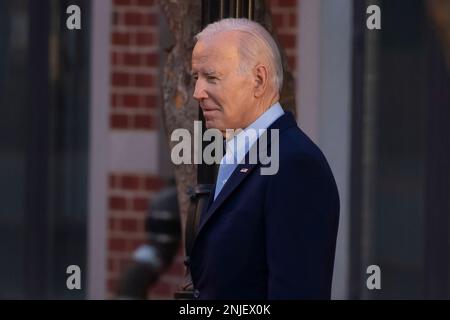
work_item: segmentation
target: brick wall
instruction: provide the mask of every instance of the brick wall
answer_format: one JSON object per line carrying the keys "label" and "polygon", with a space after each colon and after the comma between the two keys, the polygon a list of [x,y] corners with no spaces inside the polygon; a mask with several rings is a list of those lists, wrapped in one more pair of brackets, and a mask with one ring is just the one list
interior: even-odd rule
{"label": "brick wall", "polygon": [[280,42],[286,53],[289,65],[295,78],[296,75],[296,60],[297,52],[296,45],[297,23],[297,10],[298,0],[270,0],[273,25],[277,33]]}
{"label": "brick wall", "polygon": [[[113,0],[111,44],[111,95],[110,130],[115,137],[125,135],[135,143],[139,143],[139,134],[157,135],[157,129],[160,122],[158,110],[161,102],[159,83],[160,73],[159,25],[158,20],[161,14],[155,0]],[[133,166],[125,159],[142,156],[137,152],[126,151],[128,156],[110,168],[108,194],[108,245],[107,260],[108,272],[107,287],[108,297],[114,297],[119,275],[129,263],[131,254],[137,247],[145,242],[144,219],[153,194],[164,187],[165,183],[158,175],[158,170]],[[296,30],[297,20],[296,11],[297,1],[281,0],[270,0],[274,25],[281,43],[286,50],[289,65],[294,73],[296,63]],[[149,293],[149,299],[171,299],[181,283],[184,272],[182,249],[180,245],[180,251],[171,267]],[[157,153],[158,149],[156,145],[150,145],[151,152]],[[113,142],[112,148],[118,148]]]}
{"label": "brick wall", "polygon": [[110,124],[112,130],[151,130],[157,127],[157,108],[160,102],[159,89],[157,82],[158,70],[158,56],[159,50],[158,41],[158,25],[159,13],[157,5],[152,0],[113,0],[113,21],[111,40],[112,45],[111,60],[112,65],[111,84],[112,89]]}
{"label": "brick wall", "polygon": [[108,209],[108,264],[108,291],[111,296],[115,291],[119,274],[129,262],[130,254],[146,240],[144,227],[145,218],[152,194],[156,191],[160,190],[164,185],[163,181],[157,177],[149,175],[141,175],[133,173],[125,173],[111,172],[109,176]]}
{"label": "brick wall", "polygon": [[[158,115],[158,108],[161,100],[159,84],[157,80],[159,73],[159,9],[154,0],[113,0],[111,39],[111,71],[110,84],[111,88],[110,129],[115,137],[126,134],[134,143],[139,143],[138,133],[156,134],[159,122]],[[157,171],[149,169],[136,168],[128,164],[125,157],[116,167],[121,167],[120,171],[113,168],[109,172],[108,197],[108,247],[107,260],[108,272],[107,285],[108,297],[113,297],[116,291],[118,277],[130,261],[131,254],[135,249],[146,241],[145,230],[145,217],[153,194],[164,187],[164,181],[157,175]],[[128,155],[129,158],[143,156],[138,151]],[[158,152],[157,143],[150,146],[152,152]],[[117,144],[110,147],[117,149]]]}

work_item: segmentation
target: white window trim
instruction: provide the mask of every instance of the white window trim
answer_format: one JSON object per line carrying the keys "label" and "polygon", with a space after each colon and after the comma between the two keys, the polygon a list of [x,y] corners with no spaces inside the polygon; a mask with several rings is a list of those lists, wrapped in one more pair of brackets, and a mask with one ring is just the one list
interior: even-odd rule
{"label": "white window trim", "polygon": [[326,156],[332,169],[339,189],[341,209],[333,279],[332,299],[347,299],[349,288],[349,260],[350,256],[349,247],[350,225],[350,171],[351,149],[351,104],[352,70],[351,62],[352,56],[352,41],[353,5],[351,0],[300,0],[298,7],[298,34],[297,42],[298,76],[297,89],[298,95],[297,112],[301,128],[318,144]]}
{"label": "white window trim", "polygon": [[110,0],[92,0],[91,5],[91,33],[90,46],[91,50],[90,63],[90,117],[89,164],[88,209],[88,250],[87,299],[106,299],[107,261],[107,194],[108,180],[109,126],[110,91],[109,83],[110,71],[110,48],[111,14],[112,7]]}

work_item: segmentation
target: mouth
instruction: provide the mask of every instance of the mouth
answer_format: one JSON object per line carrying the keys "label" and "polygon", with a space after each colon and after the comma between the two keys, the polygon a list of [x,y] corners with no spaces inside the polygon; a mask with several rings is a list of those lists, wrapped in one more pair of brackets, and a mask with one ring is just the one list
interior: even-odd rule
{"label": "mouth", "polygon": [[205,114],[209,114],[219,111],[218,109],[203,109],[203,113]]}
{"label": "mouth", "polygon": [[207,106],[203,104],[200,103],[200,105],[201,109],[205,112],[206,111],[215,111],[219,110],[219,107],[217,106]]}
{"label": "mouth", "polygon": [[217,107],[211,107],[209,106],[207,107],[203,105],[200,105],[201,108],[204,116],[207,118],[211,116],[213,116],[214,113],[219,111],[221,110]]}

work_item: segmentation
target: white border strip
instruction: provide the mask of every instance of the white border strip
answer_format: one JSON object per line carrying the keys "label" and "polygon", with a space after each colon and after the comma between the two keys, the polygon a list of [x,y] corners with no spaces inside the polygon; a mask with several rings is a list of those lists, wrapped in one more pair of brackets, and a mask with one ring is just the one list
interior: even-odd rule
{"label": "white border strip", "polygon": [[158,132],[154,130],[138,131],[112,130],[109,136],[110,146],[109,168],[110,172],[142,172],[142,173],[158,175],[159,173],[159,157]]}
{"label": "white border strip", "polygon": [[299,102],[298,108],[299,120],[302,128],[318,145],[323,151],[329,162],[335,177],[339,190],[341,209],[334,270],[332,295],[332,299],[344,299],[348,298],[349,278],[349,234],[350,192],[349,188],[351,143],[351,98],[352,72],[351,68],[352,50],[352,22],[353,6],[351,0],[300,0],[298,8],[299,25],[298,42],[299,80],[297,86]]}
{"label": "white border strip", "polygon": [[90,132],[89,155],[88,232],[88,263],[87,299],[106,299],[106,278],[107,266],[106,262],[107,210],[107,198],[109,139],[109,124],[110,90],[109,86],[110,68],[110,54],[111,0],[92,0],[91,5],[91,30],[90,88]]}
{"label": "white border strip", "polygon": [[298,61],[297,102],[297,109],[298,119],[301,127],[316,144],[319,138],[319,115],[320,93],[320,56],[321,52],[320,43],[320,22],[321,17],[320,15],[321,1],[315,0],[301,0],[297,6],[298,18],[297,46],[298,54]]}

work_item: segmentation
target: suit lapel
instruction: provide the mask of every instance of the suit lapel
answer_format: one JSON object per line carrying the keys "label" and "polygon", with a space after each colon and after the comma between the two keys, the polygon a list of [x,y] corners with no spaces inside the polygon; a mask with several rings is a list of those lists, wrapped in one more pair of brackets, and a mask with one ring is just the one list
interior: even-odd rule
{"label": "suit lapel", "polygon": [[[202,214],[200,220],[196,239],[208,221],[222,204],[253,170],[260,166],[259,160],[256,164],[249,164],[248,152],[244,158],[245,162],[241,163],[237,166],[224,186],[215,200],[213,199],[214,197],[215,187],[213,188],[207,208]],[[268,129],[267,148],[269,148],[271,143],[270,134],[270,129],[279,129],[281,136],[281,131],[290,127],[297,125],[293,115],[289,112],[287,112],[274,122]],[[259,138],[252,147],[255,148],[259,145]]]}
{"label": "suit lapel", "polygon": [[[207,209],[203,214],[200,220],[200,224],[198,230],[198,234],[203,227],[209,219],[217,209],[230,195],[237,187],[250,173],[253,169],[260,164],[239,164],[235,169],[215,200],[212,200],[212,202]],[[211,198],[214,198],[214,193],[212,193]]]}
{"label": "suit lapel", "polygon": [[203,221],[205,220],[206,214],[209,210],[214,200],[215,188],[216,190],[215,184],[214,186],[210,192],[206,206],[206,207],[203,208],[200,217],[198,227],[202,225]]}

